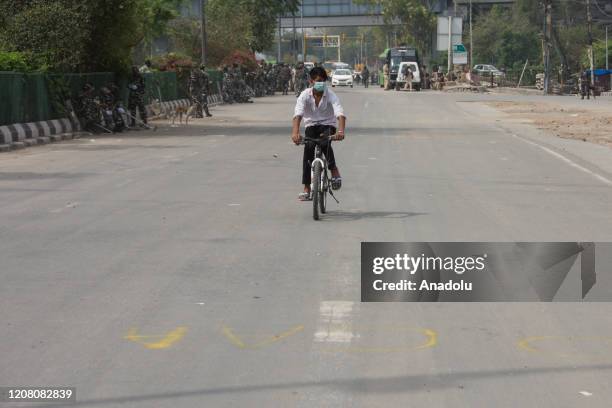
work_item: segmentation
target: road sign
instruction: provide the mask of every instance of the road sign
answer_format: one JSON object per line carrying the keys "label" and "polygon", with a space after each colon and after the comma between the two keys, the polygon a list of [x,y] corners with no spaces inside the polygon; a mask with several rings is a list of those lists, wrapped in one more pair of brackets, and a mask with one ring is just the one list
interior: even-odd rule
{"label": "road sign", "polygon": [[[437,51],[444,51],[448,50],[449,24],[448,17],[438,17],[437,40]],[[452,45],[462,44],[462,39],[463,19],[460,17],[452,17]]]}
{"label": "road sign", "polygon": [[464,45],[462,44],[458,44],[453,46],[453,64],[458,65],[464,65],[468,63],[468,54],[466,49]]}

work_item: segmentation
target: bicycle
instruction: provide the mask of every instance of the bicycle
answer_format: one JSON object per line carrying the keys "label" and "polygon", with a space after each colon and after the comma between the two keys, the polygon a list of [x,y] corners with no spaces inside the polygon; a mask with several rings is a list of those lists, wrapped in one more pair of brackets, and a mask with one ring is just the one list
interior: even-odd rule
{"label": "bicycle", "polygon": [[329,141],[338,140],[335,135],[331,135],[323,133],[320,138],[316,139],[303,137],[300,145],[308,143],[315,143],[315,158],[311,164],[311,190],[313,206],[313,220],[320,220],[320,214],[325,214],[327,210],[327,193],[339,204],[339,202],[334,195],[333,191],[330,187],[331,183],[328,171],[328,164],[326,158],[323,158],[322,144]]}

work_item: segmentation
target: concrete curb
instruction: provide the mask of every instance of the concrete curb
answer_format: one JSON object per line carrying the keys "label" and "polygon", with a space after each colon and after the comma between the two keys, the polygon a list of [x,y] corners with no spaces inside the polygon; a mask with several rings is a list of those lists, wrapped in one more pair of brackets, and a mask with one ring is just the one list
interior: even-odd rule
{"label": "concrete curb", "polygon": [[75,127],[71,121],[67,118],[38,122],[22,123],[0,126],[0,151],[7,151],[35,145],[64,140],[68,138],[72,138],[74,133],[80,132],[80,125]]}

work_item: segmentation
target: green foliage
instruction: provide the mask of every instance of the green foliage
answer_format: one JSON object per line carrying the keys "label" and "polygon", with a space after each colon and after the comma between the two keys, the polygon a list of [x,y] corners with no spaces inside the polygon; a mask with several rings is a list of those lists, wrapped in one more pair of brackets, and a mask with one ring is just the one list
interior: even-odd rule
{"label": "green foliage", "polygon": [[7,71],[28,72],[32,70],[28,63],[27,55],[19,52],[10,52],[0,51],[0,71]]}
{"label": "green foliage", "polygon": [[[81,71],[103,71],[126,72],[131,62],[132,52],[135,47],[142,45],[150,50],[153,39],[161,35],[168,34],[178,47],[193,59],[199,59],[199,20],[178,18],[178,10],[188,0],[0,0],[0,43],[4,51],[21,53],[25,58],[25,66],[10,62],[15,69],[26,70],[36,69],[54,72]],[[209,23],[209,48],[218,62],[237,49],[255,51],[260,51],[272,45],[278,15],[297,11],[300,0],[208,0],[207,19]]]}
{"label": "green foliage", "polygon": [[527,59],[533,63],[537,61],[539,57],[538,38],[536,33],[530,31],[526,32],[516,32],[507,30],[503,32],[496,54],[497,63],[501,66],[511,68],[517,64],[520,66]]}
{"label": "green foliage", "polygon": [[164,32],[168,22],[176,16],[176,10],[183,0],[85,0],[0,0],[0,42],[7,51],[19,51],[31,56],[30,63],[36,65],[38,69],[48,69],[52,71],[112,71],[125,72],[130,64],[132,49],[141,42]]}
{"label": "green foliage", "polygon": [[38,64],[38,68],[48,66],[61,71],[72,69],[82,62],[84,55],[83,44],[87,41],[88,33],[81,5],[69,4],[59,1],[33,1],[27,6],[18,2],[10,7],[6,4],[0,5],[1,9],[14,11],[11,17],[5,17],[6,21],[0,32],[0,38],[8,50],[20,52],[31,55],[30,62]]}
{"label": "green foliage", "polygon": [[142,37],[145,47],[150,50],[151,45],[154,39],[165,34],[169,34],[170,23],[179,16],[178,10],[181,5],[185,3],[185,0],[140,0],[140,21],[142,29]]}
{"label": "green foliage", "polygon": [[[531,64],[542,64],[542,47],[544,11],[541,2],[529,0],[516,0],[512,8],[493,7],[490,12],[477,16],[474,22],[474,63],[491,63],[509,68],[519,66],[528,58]],[[584,2],[572,0],[554,0],[552,9],[553,23],[553,32],[551,56],[551,63],[555,68],[565,63],[570,71],[575,72],[589,65],[586,51],[588,42],[586,19],[586,10]],[[605,46],[595,42],[595,58],[597,66],[605,66]],[[600,28],[594,26],[593,38],[601,38],[603,35]]]}
{"label": "green foliage", "polygon": [[[598,40],[593,43],[594,67],[595,69],[604,68],[606,67],[606,45],[604,40]],[[588,59],[588,54],[589,53],[585,52],[581,61],[583,66],[586,69],[590,69],[590,63]],[[608,48],[608,54],[609,58],[612,58],[612,41],[609,41]]]}
{"label": "green foliage", "polygon": [[278,22],[278,16],[287,13],[296,12],[300,3],[300,0],[209,0],[207,6],[207,15],[209,40],[211,44],[211,48],[217,51],[223,50],[220,55],[214,55],[213,59],[220,60],[233,50],[239,50],[262,51],[273,44],[275,32]]}
{"label": "green foliage", "polygon": [[169,37],[171,40],[174,48],[180,50],[190,57],[193,60],[200,60],[201,54],[201,39],[200,20],[192,17],[179,17],[170,22],[167,29]]}

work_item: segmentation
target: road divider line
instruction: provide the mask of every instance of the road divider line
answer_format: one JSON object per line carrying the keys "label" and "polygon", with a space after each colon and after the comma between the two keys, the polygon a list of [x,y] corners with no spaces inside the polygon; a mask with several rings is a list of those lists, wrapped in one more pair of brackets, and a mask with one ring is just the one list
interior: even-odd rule
{"label": "road divider line", "polygon": [[612,187],[612,180],[609,179],[577,163],[557,152],[551,149],[517,135],[513,134],[512,136],[524,142],[540,148],[541,149],[571,166],[585,173],[590,175],[600,181]]}

